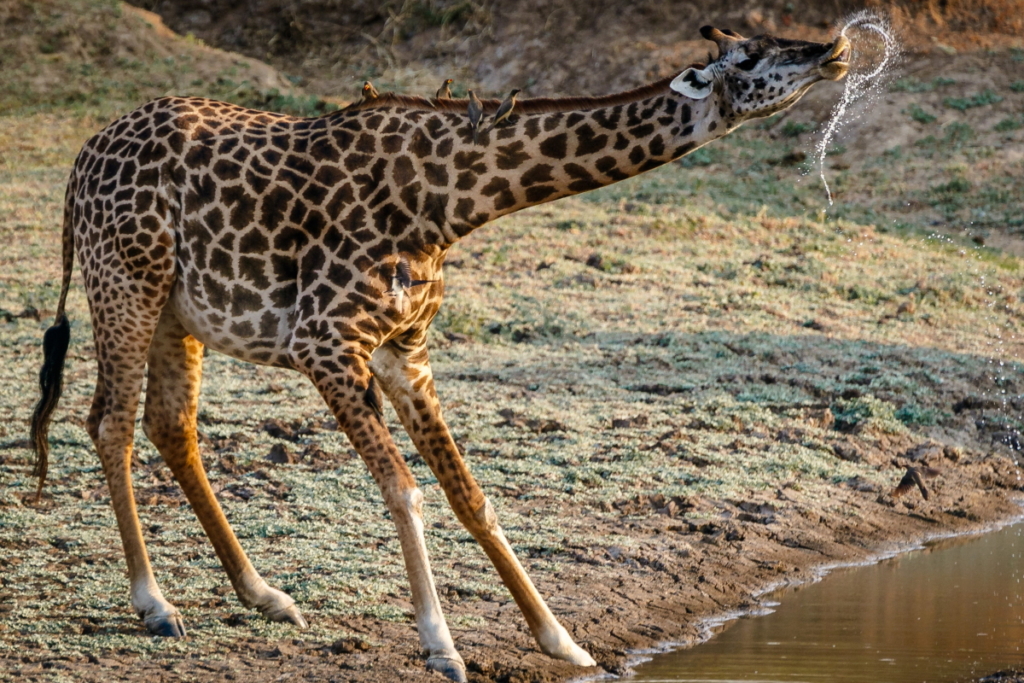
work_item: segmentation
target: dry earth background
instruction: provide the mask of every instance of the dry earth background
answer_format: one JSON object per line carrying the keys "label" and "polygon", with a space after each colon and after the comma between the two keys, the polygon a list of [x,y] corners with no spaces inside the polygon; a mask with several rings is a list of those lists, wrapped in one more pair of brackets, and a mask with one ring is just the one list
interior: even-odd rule
{"label": "dry earth background", "polygon": [[[822,84],[796,107],[636,180],[504,218],[453,248],[446,273],[449,292],[431,338],[433,362],[449,421],[523,561],[561,619],[607,671],[623,672],[630,650],[700,637],[699,618],[754,604],[765,585],[805,580],[817,565],[853,560],[928,536],[983,527],[1018,514],[1022,365],[1024,193],[1024,14],[1016,1],[905,2],[875,6],[893,15],[909,49],[901,69],[831,147],[826,167],[838,201],[829,209],[808,157],[842,85]],[[64,179],[81,142],[115,116],[166,92],[198,94],[304,115],[327,112],[355,95],[364,77],[387,89],[431,93],[446,75],[493,96],[524,85],[528,95],[599,93],[666,75],[708,50],[695,31],[702,24],[822,38],[859,3],[775,2],[360,2],[253,0],[237,11],[225,0],[155,0],[137,8],[107,0],[4,0],[0,10],[0,298],[0,342],[4,372],[0,403],[0,679],[57,680],[425,680],[398,545],[373,483],[310,387],[297,376],[209,355],[200,416],[204,453],[217,493],[259,570],[299,601],[312,627],[305,632],[263,621],[240,608],[191,512],[140,430],[134,479],[158,579],[187,619],[189,639],[151,640],[131,613],[121,551],[101,472],[82,424],[94,383],[90,324],[78,282],[69,299],[74,328],[63,399],[52,434],[55,453],[44,504],[33,506],[27,428],[44,331],[58,294],[60,210]],[[406,439],[398,439],[427,495],[428,541],[448,618],[474,681],[561,681],[580,672],[538,654],[515,607]],[[930,500],[889,495],[907,466],[924,462],[942,471]]]}

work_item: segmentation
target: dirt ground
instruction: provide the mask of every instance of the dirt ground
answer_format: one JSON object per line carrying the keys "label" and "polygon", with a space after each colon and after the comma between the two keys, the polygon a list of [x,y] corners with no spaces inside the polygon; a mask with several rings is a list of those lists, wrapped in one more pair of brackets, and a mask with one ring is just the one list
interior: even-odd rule
{"label": "dirt ground", "polygon": [[[642,178],[504,218],[454,247],[446,263],[447,298],[431,338],[432,360],[447,418],[519,555],[553,610],[601,668],[582,671],[541,656],[493,569],[445,506],[441,491],[389,412],[386,418],[427,497],[428,544],[449,622],[473,681],[563,681],[583,674],[624,673],[639,650],[703,638],[702,618],[755,607],[766,588],[807,580],[823,565],[858,561],[938,535],[978,530],[1020,514],[1024,307],[1020,257],[1024,222],[1024,45],[995,13],[988,33],[969,35],[950,23],[921,43],[832,148],[826,166],[838,203],[828,210],[807,156],[841,86],[818,86],[799,106]],[[0,9],[1,39],[11,78],[0,140],[0,308],[0,351],[8,378],[0,388],[0,505],[0,679],[100,681],[442,680],[423,669],[397,540],[372,482],[310,387],[297,376],[209,355],[200,416],[204,455],[214,487],[255,566],[296,598],[312,627],[306,632],[264,622],[240,607],[178,488],[139,431],[135,472],[137,496],[158,580],[185,617],[188,639],[150,639],[130,611],[123,559],[98,462],[82,426],[95,378],[87,308],[77,280],[69,299],[74,328],[64,397],[51,435],[55,454],[45,500],[33,506],[26,424],[34,395],[41,335],[52,315],[59,284],[59,216],[65,175],[83,139],[133,100],[179,89],[306,112],[345,98],[349,80],[368,76],[401,89],[423,89],[454,63],[465,79],[499,92],[534,73],[533,94],[594,92],[637,85],[707,51],[668,20],[706,23],[683,9],[638,3],[617,22],[564,2],[547,19],[613,48],[605,55],[550,52],[527,20],[534,5],[467,3],[452,27],[426,12],[450,6],[405,2],[394,16],[348,17],[359,58],[340,63],[323,11],[281,35],[287,14],[218,15],[215,3],[153,3],[171,26],[218,48],[160,29],[156,19],[102,0],[75,0],[73,5],[22,2]],[[791,3],[723,3],[718,18],[785,32],[793,27]],[[918,490],[892,497],[908,467],[936,469],[926,501]],[[266,45],[273,67],[222,50]],[[834,15],[823,10],[799,29],[826,33]]]}
{"label": "dirt ground", "polygon": [[[700,618],[755,605],[766,587],[807,579],[819,565],[853,561],[930,536],[972,530],[1017,514],[1020,378],[1020,344],[1007,336],[996,354],[990,346],[1019,319],[1020,306],[989,307],[983,297],[998,288],[1019,286],[1018,270],[861,229],[855,250],[836,226],[793,219],[717,219],[678,208],[621,214],[618,203],[572,201],[523,214],[467,241],[450,259],[450,306],[432,346],[438,384],[452,424],[517,550],[558,616],[607,671],[623,671],[635,650],[700,637]],[[255,562],[270,580],[296,596],[312,626],[308,633],[264,622],[237,605],[195,520],[151,447],[139,434],[138,497],[159,579],[188,622],[190,638],[172,642],[147,637],[128,607],[120,550],[98,464],[82,428],[93,372],[84,303],[78,289],[71,296],[76,329],[65,397],[53,436],[57,452],[43,507],[26,503],[34,489],[23,431],[42,326],[30,316],[10,320],[1,337],[15,382],[3,391],[4,409],[14,416],[0,454],[0,560],[1,670],[36,680],[225,680],[276,680],[285,677],[351,681],[425,680],[397,544],[374,487],[308,386],[295,376],[209,356],[201,417],[205,458],[219,496]],[[581,673],[538,654],[517,611],[480,552],[446,509],[436,484],[404,438],[399,441],[427,495],[428,541],[455,639],[477,681],[555,681]],[[22,256],[4,263],[9,278],[54,294],[56,238],[50,232],[23,230]],[[892,318],[896,303],[869,299],[871,288],[913,283],[917,277],[935,289],[915,315]],[[891,492],[910,465],[939,469],[927,502],[916,491],[895,500]],[[948,279],[965,266],[978,269],[983,283]],[[608,271],[582,262],[595,251],[610,260]],[[58,182],[49,201],[35,204],[43,211],[57,211]],[[575,301],[573,312],[562,312],[567,294]]]}
{"label": "dirt ground", "polygon": [[[790,487],[729,504],[718,504],[716,517],[695,524],[682,514],[649,514],[667,501],[654,496],[624,500],[620,519],[597,519],[591,511],[559,506],[553,517],[584,515],[597,536],[627,535],[638,544],[632,549],[566,543],[565,553],[549,559],[550,569],[538,575],[541,590],[577,640],[595,656],[600,668],[587,671],[561,664],[538,653],[513,604],[502,595],[446,596],[449,614],[479,619],[479,629],[456,628],[456,642],[467,663],[471,681],[558,681],[588,673],[627,673],[631,654],[665,642],[690,643],[702,639],[701,619],[729,611],[755,608],[764,588],[808,580],[816,565],[857,561],[906,540],[978,528],[979,521],[1004,519],[1020,510],[1005,494],[1016,486],[1016,475],[1009,466],[996,473],[990,462],[952,464],[940,457],[937,461],[947,472],[940,492],[930,504],[894,505],[886,495],[839,486],[825,504]],[[351,681],[440,680],[424,671],[412,624],[384,621],[370,616],[346,618],[335,624],[353,635],[330,642],[298,633],[254,638],[235,609],[213,608],[224,622],[236,625],[230,648],[190,646],[191,653],[155,652],[145,657],[113,650],[78,655],[50,655],[27,642],[19,655],[0,658],[7,675],[25,680],[129,680],[262,681],[295,679]],[[136,631],[126,619],[106,617],[100,620],[79,619],[75,625],[83,634]],[[528,507],[548,504],[539,500]]]}

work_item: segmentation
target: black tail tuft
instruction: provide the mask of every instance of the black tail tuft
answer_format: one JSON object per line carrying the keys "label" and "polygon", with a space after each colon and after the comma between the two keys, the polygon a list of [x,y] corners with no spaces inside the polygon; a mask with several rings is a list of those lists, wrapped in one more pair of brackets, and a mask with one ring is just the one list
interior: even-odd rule
{"label": "black tail tuft", "polygon": [[62,312],[53,325],[46,331],[43,341],[44,360],[39,377],[41,397],[34,410],[31,423],[31,435],[36,458],[33,474],[39,478],[36,500],[40,499],[48,468],[48,429],[52,415],[61,395],[64,364],[70,341],[70,322]]}

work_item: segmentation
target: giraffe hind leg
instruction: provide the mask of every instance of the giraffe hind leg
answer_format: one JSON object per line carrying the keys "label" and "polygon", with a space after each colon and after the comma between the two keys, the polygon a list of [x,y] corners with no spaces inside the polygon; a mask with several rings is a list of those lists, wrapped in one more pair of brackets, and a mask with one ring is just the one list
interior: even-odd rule
{"label": "giraffe hind leg", "polygon": [[240,600],[245,606],[255,608],[270,620],[290,622],[302,628],[307,626],[292,597],[270,586],[255,570],[238,541],[211,488],[199,454],[196,419],[202,371],[203,345],[190,336],[170,311],[165,311],[157,328],[149,353],[146,400],[143,427],[150,441],[155,445],[185,493],[191,506],[213,546]]}
{"label": "giraffe hind leg", "polygon": [[93,403],[87,422],[87,429],[96,447],[107,480],[111,502],[119,529],[128,568],[132,606],[151,633],[162,636],[180,637],[185,635],[185,628],[180,613],[163,595],[155,579],[146,548],[136,508],[130,471],[135,423],[148,345],[156,322],[156,314],[139,304],[134,315],[118,315],[116,306],[104,315],[98,315],[94,304],[93,319],[97,358],[99,369]]}

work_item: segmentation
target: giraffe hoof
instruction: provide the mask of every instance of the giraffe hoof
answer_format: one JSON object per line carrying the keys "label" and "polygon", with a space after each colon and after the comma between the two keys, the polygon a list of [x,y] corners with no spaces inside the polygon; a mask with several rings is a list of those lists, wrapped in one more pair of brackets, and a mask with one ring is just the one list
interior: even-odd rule
{"label": "giraffe hoof", "polygon": [[264,616],[269,620],[279,622],[289,622],[301,629],[308,629],[308,624],[294,603],[290,605],[276,610],[264,612]]}
{"label": "giraffe hoof", "polygon": [[540,649],[550,657],[566,661],[577,666],[590,667],[596,666],[596,662],[588,653],[575,643],[562,626],[556,624],[557,628],[540,635],[537,639]]}
{"label": "giraffe hoof", "polygon": [[440,656],[428,658],[426,666],[429,669],[440,673],[450,680],[456,683],[466,683],[467,679],[464,662],[460,659],[456,659]]}
{"label": "giraffe hoof", "polygon": [[577,646],[576,650],[568,657],[563,658],[576,666],[587,667],[592,667],[597,666],[596,662],[590,654],[581,648]]}
{"label": "giraffe hoof", "polygon": [[144,619],[144,623],[149,632],[156,636],[165,637],[186,637],[186,630],[181,616],[177,611],[169,614],[153,615]]}
{"label": "giraffe hoof", "polygon": [[592,656],[570,640],[556,651],[548,652],[549,656],[566,661],[577,666],[588,667],[596,666],[596,663]]}

